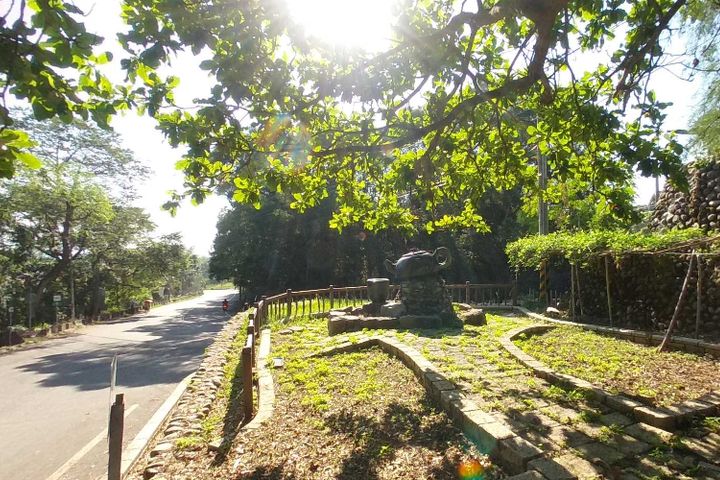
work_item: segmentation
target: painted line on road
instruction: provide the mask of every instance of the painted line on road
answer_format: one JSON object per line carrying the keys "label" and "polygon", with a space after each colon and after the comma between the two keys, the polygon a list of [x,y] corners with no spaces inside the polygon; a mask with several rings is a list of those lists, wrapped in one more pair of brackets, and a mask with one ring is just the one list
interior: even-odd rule
{"label": "painted line on road", "polygon": [[182,380],[156,412],[123,452],[123,459],[121,469],[121,476],[123,479],[143,454],[147,448],[149,443],[155,436],[159,429],[168,417],[185,391],[195,373],[191,373]]}
{"label": "painted line on road", "polygon": [[[46,479],[49,480],[58,480],[71,468],[77,463],[103,439],[107,439],[108,429],[106,428],[81,449],[55,472]],[[139,404],[134,404],[125,411],[124,417],[127,418],[135,409],[139,407]]]}

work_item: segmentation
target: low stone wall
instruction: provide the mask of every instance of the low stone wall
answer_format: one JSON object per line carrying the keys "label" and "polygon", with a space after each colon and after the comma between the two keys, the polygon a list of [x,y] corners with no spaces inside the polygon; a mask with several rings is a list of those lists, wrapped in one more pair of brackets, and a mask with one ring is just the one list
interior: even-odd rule
{"label": "low stone wall", "polygon": [[351,352],[375,346],[379,347],[388,354],[396,357],[412,370],[436,404],[442,408],[467,437],[477,445],[480,451],[488,453],[508,474],[519,475],[527,471],[529,462],[543,455],[543,451],[514,433],[506,423],[481,409],[475,403],[464,396],[461,391],[418,351],[390,337],[365,337],[353,343],[348,342],[320,351],[313,356],[325,356]]}
{"label": "low stone wall", "polygon": [[535,375],[549,382],[562,388],[584,392],[600,403],[620,412],[632,415],[636,420],[667,431],[673,431],[685,425],[695,417],[705,417],[713,415],[720,411],[720,392],[712,392],[699,399],[686,401],[666,408],[657,408],[621,395],[614,395],[586,381],[573,376],[557,372],[523,351],[512,342],[522,335],[529,335],[546,332],[557,327],[554,325],[538,325],[514,329],[501,338],[501,345],[521,363],[534,371]]}

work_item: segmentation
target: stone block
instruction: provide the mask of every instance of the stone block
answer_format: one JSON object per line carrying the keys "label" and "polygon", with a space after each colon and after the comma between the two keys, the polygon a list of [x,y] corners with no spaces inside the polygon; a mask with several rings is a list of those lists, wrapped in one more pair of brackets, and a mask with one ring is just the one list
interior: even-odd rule
{"label": "stone block", "polygon": [[448,415],[452,420],[452,407],[451,403],[454,401],[458,401],[465,397],[461,394],[458,390],[454,389],[452,390],[448,390],[440,392],[440,403],[441,407]]}
{"label": "stone block", "polygon": [[480,411],[479,406],[474,402],[466,397],[462,397],[458,399],[450,399],[450,416],[455,423],[462,427],[464,420],[464,416],[470,412],[475,411]]}
{"label": "stone block", "polygon": [[397,318],[403,316],[406,312],[406,307],[403,303],[399,302],[388,302],[380,307],[380,316],[385,317],[392,317]]}
{"label": "stone block", "polygon": [[575,480],[577,477],[564,466],[552,459],[543,458],[539,458],[529,462],[528,467],[541,473],[543,477],[549,480]]}
{"label": "stone block", "polygon": [[579,479],[595,479],[604,478],[602,471],[598,469],[591,463],[584,459],[572,454],[565,454],[555,459],[557,463],[561,465],[572,474]]}
{"label": "stone block", "polygon": [[532,470],[520,474],[512,476],[507,478],[507,480],[546,480],[546,478],[536,470]]}
{"label": "stone block", "polygon": [[334,335],[346,332],[346,322],[344,317],[330,317],[327,322],[329,335]]}
{"label": "stone block", "polygon": [[664,411],[658,409],[642,406],[644,407],[638,407],[633,410],[633,415],[637,420],[662,429],[668,431],[673,431],[677,426],[677,420],[676,416]]}
{"label": "stone block", "polygon": [[617,450],[599,442],[594,442],[577,446],[576,449],[584,458],[589,460],[598,459],[603,461],[608,464],[612,464],[616,463],[625,457],[625,455]]}
{"label": "stone block", "polygon": [[637,439],[655,446],[663,445],[668,443],[673,435],[669,432],[665,431],[653,426],[642,423],[635,423],[624,428],[625,433]]}
{"label": "stone block", "polygon": [[486,325],[486,315],[484,311],[480,309],[471,308],[471,309],[460,312],[458,316],[464,324],[473,325],[479,326]]}
{"label": "stone block", "polygon": [[638,401],[619,395],[608,395],[605,400],[605,403],[610,407],[620,412],[629,414],[633,412],[636,408],[642,407],[645,405]]}
{"label": "stone block", "polygon": [[440,396],[442,392],[455,390],[455,386],[453,383],[446,380],[440,380],[431,383],[430,387],[430,391],[432,396],[436,403],[440,404]]}
{"label": "stone block", "polygon": [[542,450],[520,437],[514,436],[499,441],[495,456],[503,467],[504,470],[510,474],[518,474],[524,472],[527,468],[528,462],[542,455]]}
{"label": "stone block", "polygon": [[599,419],[600,422],[607,426],[613,425],[626,426],[635,423],[632,419],[627,416],[617,412],[613,412],[605,415],[602,415]]}

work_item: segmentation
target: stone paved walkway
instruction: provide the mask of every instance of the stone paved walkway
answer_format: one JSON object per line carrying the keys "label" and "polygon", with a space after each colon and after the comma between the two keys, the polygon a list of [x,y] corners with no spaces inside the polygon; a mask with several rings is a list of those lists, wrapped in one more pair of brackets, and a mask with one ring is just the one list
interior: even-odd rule
{"label": "stone paved walkway", "polygon": [[466,326],[464,333],[431,331],[397,332],[396,338],[414,347],[432,362],[481,408],[504,420],[519,435],[546,452],[544,457],[530,462],[531,471],[516,478],[525,480],[545,478],[555,480],[575,478],[644,479],[684,478],[701,479],[720,479],[720,432],[701,425],[673,434],[635,421],[607,407],[588,400],[577,392],[563,390],[536,377],[502,348],[498,339],[510,329],[534,323],[527,318],[488,316],[488,325],[480,327]]}

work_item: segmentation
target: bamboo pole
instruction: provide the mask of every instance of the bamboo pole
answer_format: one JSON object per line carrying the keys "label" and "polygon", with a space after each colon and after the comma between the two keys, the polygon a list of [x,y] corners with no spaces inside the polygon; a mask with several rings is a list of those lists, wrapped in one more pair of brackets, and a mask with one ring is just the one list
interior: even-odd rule
{"label": "bamboo pole", "polygon": [[580,317],[583,318],[584,316],[584,307],[582,298],[580,278],[580,273],[579,275],[580,270],[577,264],[575,267],[575,277],[577,285],[577,290],[578,304],[580,311]]}
{"label": "bamboo pole", "polygon": [[575,265],[572,263],[570,263],[571,275],[571,311],[572,319],[574,322],[576,318],[575,303]]}
{"label": "bamboo pole", "polygon": [[610,287],[609,264],[609,255],[605,255],[604,259],[605,267],[606,292],[607,296],[608,310],[609,322],[611,327],[613,326],[612,305],[611,292]]}
{"label": "bamboo pole", "polygon": [[695,338],[698,339],[700,331],[701,323],[702,299],[702,284],[703,266],[701,257],[698,254],[696,259],[697,265],[697,274],[696,297],[696,317],[695,334]]}
{"label": "bamboo pole", "polygon": [[661,352],[665,350],[670,340],[671,336],[679,317],[680,312],[686,296],[691,275],[694,266],[695,252],[693,251],[690,257],[690,262],[678,301],[675,308],[671,321],[661,344],[658,348],[658,351]]}

